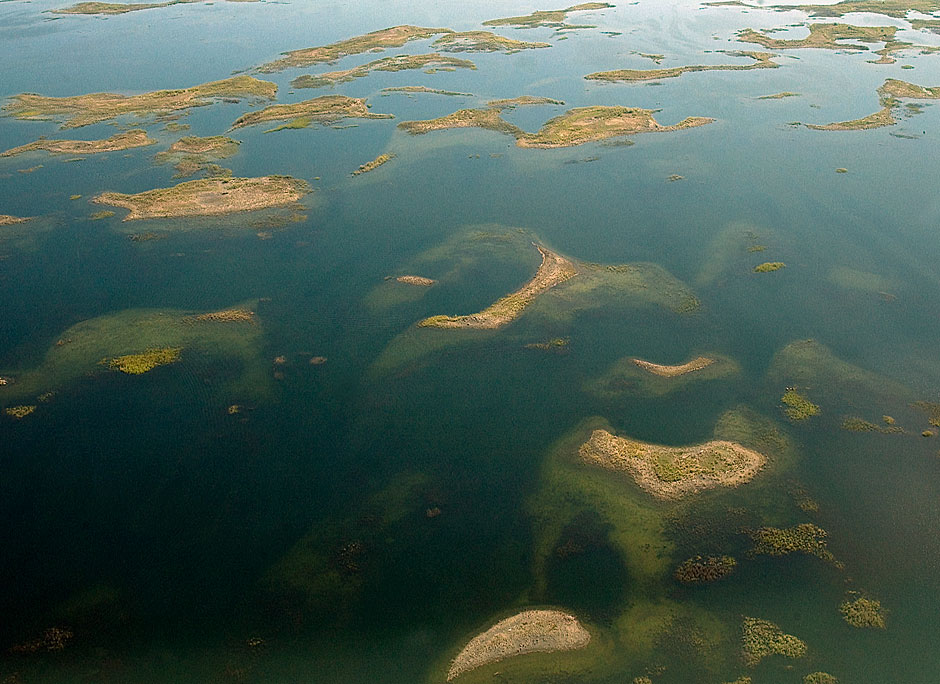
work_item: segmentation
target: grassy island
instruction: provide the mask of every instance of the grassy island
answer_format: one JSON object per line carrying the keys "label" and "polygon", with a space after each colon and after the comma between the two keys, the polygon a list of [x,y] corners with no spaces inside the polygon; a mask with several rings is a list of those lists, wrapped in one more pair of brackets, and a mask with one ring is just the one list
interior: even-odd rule
{"label": "grassy island", "polygon": [[426,277],[414,275],[404,275],[396,278],[395,280],[400,283],[422,287],[429,287],[435,284],[437,281]]}
{"label": "grassy island", "polygon": [[818,130],[865,130],[893,125],[897,123],[896,111],[902,99],[940,99],[940,87],[926,87],[895,79],[888,79],[878,89],[879,100],[882,108],[876,112],[860,119],[821,125],[805,124],[807,128]]}
{"label": "grassy island", "polygon": [[593,28],[593,26],[577,25],[571,25],[566,23],[568,13],[579,11],[589,11],[605,9],[614,7],[614,5],[604,2],[588,2],[575,5],[559,10],[535,11],[528,15],[496,19],[484,21],[482,25],[491,26],[513,26],[523,28],[529,28],[546,27],[558,29],[587,28]]}
{"label": "grassy island", "polygon": [[9,417],[18,420],[22,419],[32,414],[36,410],[37,406],[33,405],[20,405],[18,406],[8,407],[4,409],[4,414]]}
{"label": "grassy island", "polygon": [[2,108],[5,113],[15,118],[25,120],[50,120],[65,119],[62,128],[74,128],[110,120],[123,115],[134,115],[140,117],[153,116],[211,104],[216,98],[254,98],[273,99],[277,91],[276,84],[243,75],[179,90],[163,90],[129,96],[111,93],[100,93],[63,97],[50,97],[29,93],[16,95]]}
{"label": "grassy island", "polygon": [[394,72],[406,70],[425,69],[455,69],[460,68],[477,69],[473,61],[432,53],[420,55],[400,55],[382,58],[350,69],[325,73],[316,75],[303,75],[296,78],[290,83],[293,88],[317,88],[327,86],[333,86],[367,76],[372,71]]}
{"label": "grassy island", "polygon": [[93,198],[91,202],[125,208],[130,210],[124,221],[159,218],[219,215],[288,205],[299,200],[311,190],[306,182],[289,176],[265,176],[253,178],[216,178],[188,181],[172,187],[152,190],[136,194],[105,192]]}
{"label": "grassy island", "polygon": [[768,555],[774,557],[780,557],[794,553],[798,553],[814,556],[831,563],[838,567],[842,567],[840,563],[827,548],[827,541],[828,533],[823,529],[810,523],[804,523],[788,528],[765,527],[747,532],[754,543],[752,553],[756,555]]}
{"label": "grassy island", "polygon": [[746,665],[754,668],[763,658],[773,655],[780,655],[790,658],[800,658],[806,654],[807,648],[804,642],[795,636],[785,633],[775,624],[766,620],[745,616],[742,627],[742,656]]}
{"label": "grassy island", "polygon": [[26,218],[0,214],[0,226],[7,226],[21,224],[26,222],[30,220],[30,218]]}
{"label": "grassy island", "polygon": [[[50,11],[54,14],[73,15],[117,15],[135,11],[166,7],[181,4],[191,4],[202,0],[166,0],[165,2],[149,3],[123,3],[101,2],[81,2],[70,6]],[[230,2],[255,2],[259,0],[226,0]]]}
{"label": "grassy island", "polygon": [[685,73],[707,71],[734,71],[771,68],[776,68],[781,66],[772,60],[776,55],[772,53],[751,51],[727,51],[727,55],[751,58],[755,61],[750,64],[712,65],[693,65],[660,69],[640,70],[627,69],[599,72],[588,74],[584,78],[590,80],[601,80],[610,82],[627,81],[644,81],[678,77]]}
{"label": "grassy island", "polygon": [[396,155],[392,153],[385,153],[380,155],[373,160],[364,164],[360,165],[358,169],[352,172],[353,177],[359,175],[372,171],[395,158]]}
{"label": "grassy island", "polygon": [[684,561],[674,572],[674,576],[677,581],[688,584],[701,584],[714,582],[727,576],[733,572],[738,562],[732,556],[707,557],[697,556]]}
{"label": "grassy island", "polygon": [[787,407],[783,410],[791,420],[798,421],[805,420],[820,413],[820,409],[818,405],[812,403],[809,399],[792,388],[788,388],[781,398],[781,402]]}
{"label": "grassy island", "polygon": [[701,370],[709,366],[714,363],[714,359],[703,357],[698,357],[683,364],[675,365],[666,365],[658,364],[640,359],[632,359],[633,363],[640,368],[661,377],[672,378]]}
{"label": "grassy island", "polygon": [[467,31],[461,32],[446,33],[433,42],[434,47],[446,52],[503,52],[510,54],[523,50],[545,48],[551,47],[550,43],[540,42],[530,42],[511,39],[486,31]]}
{"label": "grassy island", "polygon": [[701,491],[718,487],[736,487],[753,479],[768,460],[764,455],[732,441],[717,440],[686,447],[674,447],[652,444],[614,435],[606,430],[595,430],[588,441],[579,448],[579,455],[583,462],[612,470],[625,471],[631,475],[638,485],[654,497],[662,499],[676,499]]}
{"label": "grassy island", "polygon": [[462,316],[436,316],[425,319],[418,324],[422,327],[455,328],[470,328],[491,329],[500,327],[514,320],[539,295],[557,285],[575,276],[577,272],[571,261],[539,245],[535,245],[542,257],[542,262],[534,278],[517,291],[502,298],[479,313]]}
{"label": "grassy island", "polygon": [[431,88],[424,86],[401,86],[399,87],[392,87],[384,88],[382,92],[390,93],[394,92],[409,93],[409,94],[420,93],[435,94],[451,96],[460,96],[471,97],[472,93],[464,93]]}
{"label": "grassy island", "polygon": [[592,636],[581,624],[575,616],[556,610],[528,610],[500,621],[484,632],[476,636],[464,647],[453,661],[447,673],[447,681],[451,681],[460,675],[482,666],[502,661],[508,658],[529,653],[547,653],[579,649],[588,645]]}
{"label": "grassy island", "polygon": [[57,140],[42,138],[36,141],[0,153],[0,157],[12,157],[23,153],[35,151],[44,151],[54,154],[73,154],[85,155],[124,150],[156,144],[156,140],[149,137],[143,129],[134,129],[129,131],[116,134],[106,139],[86,141],[82,140]]}
{"label": "grassy island", "polygon": [[332,123],[350,118],[379,119],[395,118],[389,114],[374,114],[369,111],[364,98],[353,98],[342,95],[326,95],[297,103],[272,105],[261,110],[245,113],[232,124],[232,129],[269,122],[288,121],[291,128],[302,128],[314,123]]}
{"label": "grassy island", "polygon": [[825,672],[821,672],[808,673],[803,679],[803,684],[837,684],[838,682],[837,678]]}
{"label": "grassy island", "polygon": [[512,98],[494,100],[487,102],[488,106],[497,109],[511,109],[519,106],[542,105],[565,105],[564,101],[556,100],[551,98],[539,96],[524,95]]}
{"label": "grassy island", "polygon": [[188,136],[179,139],[166,150],[156,155],[155,160],[159,164],[173,163],[176,171],[175,178],[181,178],[190,176],[204,170],[213,171],[215,163],[235,155],[239,149],[240,142],[226,136],[214,136],[204,137]]}
{"label": "grassy island", "polygon": [[800,10],[818,18],[841,17],[846,14],[862,12],[873,13],[900,19],[904,19],[912,11],[930,14],[940,10],[940,0],[845,0],[832,4],[779,5],[761,6],[755,5],[739,0],[717,0],[719,1],[704,3],[708,6],[724,6],[767,9],[782,11]]}
{"label": "grassy island", "polygon": [[885,629],[886,625],[883,610],[880,601],[863,597],[859,597],[854,600],[843,602],[840,606],[840,611],[845,622],[854,628],[868,628]]}
{"label": "grassy island", "polygon": [[300,49],[286,52],[282,58],[258,67],[258,72],[267,73],[281,71],[288,68],[305,67],[320,63],[333,62],[343,57],[395,47],[401,47],[410,41],[429,38],[439,34],[452,33],[448,28],[427,28],[408,25],[401,25],[372,32],[327,45]]}
{"label": "grassy island", "polygon": [[106,364],[110,369],[133,375],[141,375],[160,366],[174,363],[179,360],[182,348],[167,347],[159,349],[151,349],[140,353],[125,355],[109,359],[105,359],[101,362]]}
{"label": "grassy island", "polygon": [[768,95],[760,96],[756,99],[763,100],[774,100],[800,96],[800,93],[793,92],[787,91],[783,91],[778,93]]}
{"label": "grassy island", "polygon": [[753,271],[756,273],[764,273],[773,272],[785,268],[786,264],[782,262],[764,262],[754,267]]}
{"label": "grassy island", "polygon": [[408,121],[400,123],[399,127],[413,134],[423,134],[431,131],[454,128],[477,127],[512,135],[519,147],[544,149],[565,147],[646,132],[666,132],[695,127],[711,123],[714,119],[702,117],[689,117],[672,126],[664,126],[655,121],[652,110],[614,106],[594,106],[573,109],[546,122],[537,133],[527,133],[502,118],[498,107],[486,109],[465,109],[437,119],[421,121]]}
{"label": "grassy island", "polygon": [[897,27],[891,26],[859,26],[837,23],[821,23],[809,25],[809,35],[802,39],[775,39],[752,29],[744,29],[738,33],[738,41],[755,43],[768,48],[782,50],[804,48],[815,48],[837,50],[868,50],[868,45],[838,42],[845,40],[855,40],[864,43],[884,43],[883,47],[875,52],[881,56],[872,62],[879,64],[892,64],[897,62],[891,54],[911,48],[916,48],[925,53],[934,52],[939,48],[928,46],[921,46],[895,39]]}

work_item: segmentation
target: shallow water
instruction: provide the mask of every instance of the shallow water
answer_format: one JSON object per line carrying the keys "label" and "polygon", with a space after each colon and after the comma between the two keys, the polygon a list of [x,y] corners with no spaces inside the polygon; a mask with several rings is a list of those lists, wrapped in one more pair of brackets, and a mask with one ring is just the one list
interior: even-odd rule
{"label": "shallow water", "polygon": [[[548,605],[574,610],[595,632],[587,655],[529,656],[496,668],[506,681],[619,682],[649,674],[655,682],[798,682],[808,673],[826,670],[845,682],[936,682],[940,604],[940,443],[912,401],[940,401],[936,158],[940,152],[940,109],[932,103],[890,129],[826,133],[787,125],[856,119],[878,109],[876,89],[888,76],[930,86],[940,84],[940,56],[911,53],[892,65],[869,65],[870,55],[817,50],[781,51],[780,69],[693,73],[652,85],[585,82],[583,74],[614,68],[658,68],[635,53],[665,54],[661,67],[740,61],[715,49],[754,49],[733,39],[737,29],[785,26],[805,15],[643,0],[570,18],[598,28],[565,32],[500,28],[505,37],[552,42],[552,48],[512,54],[466,54],[476,71],[375,73],[331,89],[289,91],[292,77],[369,62],[368,53],[323,66],[262,76],[279,84],[279,103],[336,92],[362,98],[397,118],[265,134],[266,125],[239,129],[240,151],[223,162],[237,176],[290,174],[312,183],[303,218],[258,237],[258,216],[121,223],[123,214],[92,222],[90,198],[104,190],[135,192],[171,185],[172,168],[152,162],[178,135],[137,119],[160,144],[68,163],[44,152],[0,160],[0,214],[42,217],[0,237],[0,375],[13,377],[39,365],[67,329],[79,322],[131,309],[171,309],[186,314],[219,310],[256,298],[259,333],[248,357],[226,355],[207,342],[175,364],[138,377],[85,368],[46,401],[0,399],[0,405],[38,403],[37,411],[19,422],[0,415],[0,616],[0,682],[442,681],[449,661],[473,634],[526,607]],[[283,50],[322,44],[396,24],[476,29],[483,20],[535,10],[511,2],[361,3],[199,3],[108,17],[58,17],[42,12],[61,2],[0,2],[1,95],[136,92],[196,85],[272,60]],[[743,405],[773,421],[794,447],[762,481],[679,505],[657,503],[626,480],[582,475],[563,446],[595,415],[619,433],[651,442],[686,444],[710,439],[722,414]],[[547,295],[509,327],[452,344],[410,328],[427,315],[476,312],[530,279],[538,262],[532,238],[585,263],[656,263],[696,293],[699,310],[682,315],[611,287],[582,298]],[[515,109],[505,118],[529,131],[571,107],[599,104],[651,107],[664,125],[692,116],[715,117],[711,125],[672,133],[636,135],[632,146],[587,145],[557,150],[516,149],[510,137],[471,128],[410,137],[394,125],[522,94],[548,95],[567,104]],[[624,356],[677,364],[709,351],[735,359],[741,371],[653,397],[636,390],[602,397],[587,388]],[[804,523],[823,526],[843,571],[810,556],[750,557],[745,527]],[[751,672],[738,659],[743,615],[770,619],[809,644],[805,659],[768,658]],[[705,588],[679,585],[670,572],[690,555],[726,553],[740,560],[733,576]],[[48,136],[103,138],[116,132],[108,123],[60,132],[56,123],[0,119],[0,149]],[[878,598],[887,609],[887,630],[853,630],[837,609],[851,590]],[[810,337],[861,371],[771,363],[787,345]],[[221,135],[251,103],[200,106],[181,119],[192,135]],[[822,407],[820,415],[795,424],[782,413],[779,396],[793,383]],[[55,625],[75,633],[66,649],[26,655],[9,651]],[[905,434],[853,433],[839,428],[846,415],[879,423],[888,413]],[[424,293],[402,294],[383,278],[412,272],[442,281]],[[416,85],[475,94],[470,98],[381,92],[387,86]],[[641,644],[641,613],[662,605],[662,631]],[[350,179],[349,172],[387,150],[398,156],[377,171]],[[558,336],[570,340],[563,354],[523,348]],[[474,240],[476,231],[498,236],[516,227],[530,231],[505,243]],[[820,505],[816,514],[800,511],[791,492],[801,488]],[[762,275],[751,272],[762,261],[784,261],[786,269]],[[430,41],[417,41],[385,54],[428,52]],[[570,557],[557,551],[569,537],[586,549]],[[164,233],[153,242],[130,242],[129,232]],[[465,675],[467,681],[492,680],[492,668]],[[785,89],[801,97],[757,100]]]}

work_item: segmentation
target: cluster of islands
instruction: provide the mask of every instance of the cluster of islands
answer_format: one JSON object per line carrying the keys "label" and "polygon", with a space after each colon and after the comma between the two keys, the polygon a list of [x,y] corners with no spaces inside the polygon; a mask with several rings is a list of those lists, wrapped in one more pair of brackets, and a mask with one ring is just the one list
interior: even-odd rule
{"label": "cluster of islands", "polygon": [[[887,411],[920,412],[931,427],[940,427],[940,408],[875,372],[849,364],[819,341],[798,339],[775,351],[756,391],[780,399],[773,416],[740,405],[721,414],[711,439],[681,445],[655,443],[626,434],[600,416],[588,417],[554,444],[527,505],[532,524],[534,588],[515,607],[454,648],[434,674],[439,681],[483,681],[507,672],[518,681],[559,668],[576,674],[625,657],[640,663],[659,643],[694,625],[694,646],[703,653],[733,644],[733,667],[750,673],[766,659],[807,664],[814,645],[764,617],[742,615],[734,625],[723,624],[675,596],[717,582],[731,582],[745,563],[796,557],[840,573],[845,567],[828,548],[829,533],[813,521],[819,505],[806,495],[784,499],[786,473],[800,457],[794,431],[828,419],[848,432],[916,436],[885,413],[878,422],[850,414],[852,397],[866,395]],[[162,146],[145,127],[176,122],[183,113],[223,101],[247,109],[216,135],[179,137],[153,156],[154,164],[171,166],[176,184],[133,193],[104,187],[88,201],[105,207],[90,218],[134,221],[223,216],[281,208],[300,209],[313,188],[307,180],[286,175],[237,177],[221,164],[243,152],[235,131],[264,124],[268,133],[356,121],[394,121],[405,140],[451,129],[484,129],[525,150],[548,150],[698,128],[714,123],[717,117],[695,114],[668,125],[658,122],[654,108],[603,104],[569,107],[550,93],[487,100],[436,118],[399,121],[393,112],[373,111],[368,99],[332,93],[292,102],[278,102],[278,86],[263,75],[314,67],[290,80],[294,90],[337,88],[377,72],[478,70],[465,55],[549,50],[553,43],[504,37],[488,29],[587,29],[568,15],[614,8],[610,3],[590,2],[482,22],[480,31],[400,25],[321,45],[290,50],[244,74],[189,87],[129,95],[105,92],[58,97],[29,93],[14,95],[3,106],[4,115],[24,121],[53,121],[68,130],[135,117],[135,127],[95,140],[44,137],[0,152],[0,159],[39,154],[79,157]],[[691,319],[702,312],[698,291],[714,283],[724,265],[706,264],[693,287],[656,263],[594,263],[550,247],[530,230],[492,226],[459,231],[442,244],[399,265],[368,296],[363,307],[377,317],[401,310],[441,287],[454,286],[470,262],[505,260],[527,273],[525,282],[482,309],[417,317],[389,343],[369,368],[375,378],[388,378],[433,356],[499,339],[539,352],[568,349],[564,326],[582,312],[613,307],[649,309],[656,316]],[[0,375],[0,399],[6,419],[36,420],[57,392],[101,373],[133,383],[188,368],[191,357],[236,359],[241,373],[219,392],[221,401],[266,396],[273,390],[257,299],[216,310],[129,309],[84,320],[64,330],[36,365]],[[832,23],[809,23],[804,39],[775,38],[769,30],[741,29],[733,38],[768,50],[720,50],[724,64],[693,64],[652,69],[614,68],[585,74],[586,82],[608,84],[629,100],[630,87],[701,72],[782,69],[779,52],[804,49],[874,52],[877,66],[892,64],[901,52],[936,53],[939,48],[898,40],[896,27]],[[690,348],[682,359],[643,358],[631,352],[572,390],[606,407],[627,398],[662,399],[741,379],[743,364],[723,352]],[[600,520],[607,544],[624,559],[628,580],[650,592],[604,617],[544,602],[554,565],[583,553],[589,544],[569,530],[588,512]],[[318,608],[354,594],[360,548],[344,537],[340,552],[327,553],[333,530],[312,530],[265,577],[266,587]],[[722,500],[743,487],[767,495],[770,524],[762,519],[735,531],[750,549],[737,557],[718,547],[679,561],[663,520],[701,511],[732,511]],[[887,77],[876,93],[879,110],[851,121],[797,124],[816,131],[861,131],[895,125],[910,101],[940,100],[940,89]],[[847,0],[831,5],[771,6],[833,19],[864,10],[903,20],[910,10],[940,12],[937,0]],[[880,600],[853,589],[840,604],[825,607],[854,629],[884,630],[890,624]],[[193,3],[197,0],[133,4],[85,2],[52,10],[55,15],[113,15]],[[430,41],[430,53],[385,55],[345,69],[323,70],[341,59],[401,48],[415,41]],[[54,628],[18,646],[20,654],[60,650],[72,637],[68,630]],[[511,123],[514,108],[555,108],[534,132]],[[400,156],[389,149],[362,163],[350,161],[350,176],[372,173]],[[558,335],[536,343],[515,333],[518,321],[533,322]],[[473,97],[466,94],[418,85],[385,88],[386,92]],[[833,684],[835,676],[806,666],[801,672],[803,684]],[[787,267],[783,260],[749,264],[748,274],[773,273]],[[29,225],[35,218],[2,214],[0,228]],[[388,511],[372,515],[379,531],[400,521]],[[940,19],[910,21],[916,30],[940,29]],[[754,7],[747,2],[707,2],[712,7]],[[799,94],[784,90],[760,99],[782,100]],[[648,672],[632,679],[634,684],[654,682]],[[765,245],[750,244],[747,253],[763,252]],[[729,684],[751,683],[748,673]],[[754,279],[786,277],[791,270]],[[442,511],[429,507],[428,520]]]}

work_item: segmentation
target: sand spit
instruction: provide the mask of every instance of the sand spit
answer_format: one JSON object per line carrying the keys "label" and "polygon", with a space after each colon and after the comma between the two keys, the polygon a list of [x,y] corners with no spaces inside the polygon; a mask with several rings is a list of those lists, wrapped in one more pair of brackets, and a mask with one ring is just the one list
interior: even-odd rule
{"label": "sand spit", "polygon": [[538,296],[555,286],[577,275],[577,270],[571,261],[539,245],[533,243],[542,255],[542,262],[534,278],[517,291],[503,297],[479,313],[462,316],[434,316],[420,321],[418,325],[423,327],[496,329],[512,321]]}
{"label": "sand spit", "polygon": [[579,454],[583,462],[609,469],[628,472],[640,487],[658,499],[675,499],[704,490],[720,487],[735,487],[751,481],[768,461],[764,455],[731,441],[717,440],[685,447],[674,447],[652,444],[616,436],[605,430],[599,429],[593,431],[589,440],[580,447]]}
{"label": "sand spit", "polygon": [[481,666],[498,662],[510,657],[531,653],[546,653],[579,649],[587,646],[591,639],[591,635],[574,616],[557,610],[528,610],[503,620],[472,639],[453,661],[447,675],[447,681],[451,681],[462,674]]}
{"label": "sand spit", "polygon": [[683,375],[700,370],[714,363],[714,360],[706,357],[698,357],[686,363],[678,365],[662,365],[636,358],[632,359],[633,363],[637,366],[649,372],[662,377],[670,378]]}

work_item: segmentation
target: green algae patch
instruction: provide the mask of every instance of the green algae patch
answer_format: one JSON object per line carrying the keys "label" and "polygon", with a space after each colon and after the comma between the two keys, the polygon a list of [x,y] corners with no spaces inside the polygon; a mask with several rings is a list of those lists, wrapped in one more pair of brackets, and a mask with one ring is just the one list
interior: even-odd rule
{"label": "green algae patch", "polygon": [[661,499],[676,499],[705,490],[720,487],[736,487],[751,481],[767,462],[766,456],[734,442],[723,440],[715,440],[687,447],[674,447],[647,443],[614,435],[605,430],[595,430],[589,439],[579,449],[579,456],[584,463],[610,470],[627,472],[640,487],[654,497]]}
{"label": "green algae patch", "polygon": [[341,95],[327,95],[296,103],[272,105],[261,110],[245,113],[232,124],[231,129],[263,123],[279,121],[290,121],[293,125],[281,128],[304,128],[313,123],[333,123],[352,118],[369,119],[384,119],[395,118],[389,114],[375,114],[369,111],[364,98],[353,98]]}
{"label": "green algae patch", "polygon": [[242,75],[227,79],[203,84],[181,90],[163,90],[129,96],[111,93],[100,93],[63,97],[50,97],[29,93],[14,95],[2,109],[7,115],[24,120],[64,120],[61,128],[74,128],[110,120],[122,116],[155,117],[207,105],[220,98],[250,98],[273,99],[277,91],[277,84]]}
{"label": "green algae patch", "polygon": [[36,141],[0,153],[0,157],[10,157],[29,152],[38,151],[44,151],[54,154],[80,154],[85,155],[124,150],[156,144],[156,140],[152,138],[142,129],[135,129],[119,133],[105,139],[88,141],[82,140],[61,140],[41,138]]}
{"label": "green algae patch", "polygon": [[685,584],[703,584],[715,582],[728,576],[734,571],[737,565],[737,560],[730,556],[725,555],[721,556],[710,556],[706,557],[698,556],[688,559],[678,566],[673,575],[676,580]]}
{"label": "green algae patch", "polygon": [[859,596],[853,600],[843,602],[840,606],[840,612],[845,622],[854,628],[864,628],[885,629],[886,625],[883,608],[880,601]]}
{"label": "green algae patch", "polygon": [[803,679],[803,684],[838,684],[838,679],[832,675],[825,672],[816,672],[805,675]]}
{"label": "green algae patch", "polygon": [[624,395],[656,397],[663,396],[686,388],[698,382],[714,380],[728,377],[739,372],[740,367],[733,359],[719,354],[709,352],[696,357],[685,363],[671,366],[653,363],[633,357],[625,357],[617,361],[601,375],[586,382],[583,387],[584,391],[601,398],[609,399]]}
{"label": "green algae patch", "polygon": [[742,625],[741,648],[743,660],[748,667],[756,667],[764,658],[774,655],[779,655],[789,658],[800,658],[806,655],[807,649],[806,644],[796,636],[784,633],[779,626],[769,621],[751,617],[745,617]]}
{"label": "green algae patch", "polygon": [[476,69],[475,64],[471,61],[434,53],[419,55],[400,55],[382,58],[350,69],[325,73],[316,75],[303,75],[296,78],[290,83],[293,88],[316,88],[328,86],[333,86],[367,76],[372,71],[391,72],[420,69],[455,69],[459,68]]}
{"label": "green algae patch", "polygon": [[176,172],[173,178],[185,178],[204,171],[210,176],[219,175],[217,162],[233,156],[238,153],[240,142],[226,136],[214,136],[204,137],[188,136],[179,139],[166,150],[157,154],[154,161],[159,164],[173,164]]}
{"label": "green algae patch", "polygon": [[188,181],[169,188],[156,189],[136,194],[109,192],[103,193],[93,198],[91,202],[125,208],[130,210],[124,221],[144,219],[223,215],[240,212],[257,210],[293,204],[310,192],[309,185],[304,181],[288,176],[266,176],[254,178],[213,178]]}
{"label": "green algae patch", "polygon": [[755,60],[750,64],[710,65],[691,65],[659,69],[640,70],[626,69],[598,72],[586,75],[584,79],[614,82],[647,81],[678,77],[686,73],[710,71],[739,71],[770,68],[776,68],[781,65],[773,61],[775,54],[766,52],[748,51],[727,51],[725,55],[748,58]]}
{"label": "green algae patch", "polygon": [[452,31],[446,28],[428,28],[409,25],[401,25],[372,32],[327,45],[300,49],[286,52],[283,57],[258,67],[258,71],[264,73],[278,72],[288,68],[305,67],[320,63],[333,62],[343,57],[395,47],[400,47],[411,41],[429,38]]}
{"label": "green algae patch", "polygon": [[413,134],[423,134],[436,130],[471,127],[478,127],[514,136],[517,147],[547,149],[573,146],[647,132],[667,132],[690,128],[712,123],[714,119],[703,117],[688,117],[677,124],[669,126],[659,124],[653,117],[653,110],[614,106],[598,106],[575,108],[558,117],[549,120],[535,133],[528,133],[501,118],[501,106],[487,109],[465,109],[446,116],[430,120],[401,122],[399,127]]}
{"label": "green algae patch", "polygon": [[546,48],[551,47],[550,43],[521,41],[508,38],[486,31],[449,32],[441,36],[433,43],[434,47],[445,52],[503,52],[507,54],[511,54],[522,50]]}
{"label": "green algae patch", "polygon": [[820,413],[819,406],[811,402],[808,398],[791,388],[786,390],[784,394],[781,398],[781,402],[785,405],[784,413],[793,421],[800,421],[805,420]]}
{"label": "green algae patch", "polygon": [[92,220],[101,220],[115,216],[116,212],[109,210],[101,210],[103,211],[94,212],[88,217]]}
{"label": "green algae patch", "polygon": [[[221,382],[220,390],[255,396],[266,393],[270,388],[269,365],[261,356],[262,328],[253,322],[231,321],[198,318],[201,314],[217,312],[182,311],[170,309],[131,309],[83,321],[61,332],[37,366],[14,372],[3,371],[3,376],[15,378],[15,382],[0,387],[0,403],[8,403],[24,397],[35,396],[67,387],[84,378],[110,369],[135,374],[148,371],[165,362],[178,361],[182,349],[186,368],[196,371],[206,361],[223,359],[239,370]],[[257,303],[249,302],[234,308],[252,311]]]}
{"label": "green algae patch", "polygon": [[764,273],[773,272],[785,268],[786,264],[782,262],[764,262],[754,267],[753,270],[756,273]]}
{"label": "green algae patch", "polygon": [[876,424],[858,417],[845,417],[841,424],[841,429],[852,432],[879,432],[885,434],[899,434],[905,431],[899,426],[894,425],[894,419],[885,415],[886,420],[888,417],[892,422],[881,425]]}
{"label": "green algae patch", "polygon": [[391,153],[385,153],[380,155],[373,160],[364,164],[360,165],[358,169],[352,172],[352,176],[357,176],[374,170],[394,159],[396,155]]}
{"label": "green algae patch", "polygon": [[503,18],[484,21],[482,25],[491,26],[511,26],[521,28],[530,28],[547,27],[559,30],[566,30],[576,28],[593,28],[593,26],[566,24],[568,13],[579,11],[591,11],[611,8],[615,6],[605,2],[588,2],[575,5],[559,10],[535,11],[528,15]]}
{"label": "green algae patch", "polygon": [[524,348],[533,350],[548,351],[559,353],[566,352],[570,344],[570,338],[565,337],[561,338],[554,338],[540,342],[529,343],[524,345]]}
{"label": "green algae patch", "polygon": [[936,427],[940,427],[940,403],[937,403],[925,401],[917,401],[912,404],[913,408],[917,409],[923,412],[927,417],[929,424]]}
{"label": "green algae patch", "polygon": [[167,347],[160,349],[150,349],[140,353],[124,355],[117,358],[105,359],[101,362],[111,369],[132,375],[140,375],[148,372],[160,366],[172,364],[179,361],[182,348]]}
{"label": "green algae patch", "polygon": [[21,405],[4,408],[4,415],[16,420],[22,419],[32,414],[36,410],[37,406],[33,405]]}
{"label": "green algae patch", "polygon": [[755,530],[747,531],[753,543],[752,554],[757,555],[767,555],[773,557],[780,557],[796,553],[817,557],[841,569],[842,565],[827,548],[828,533],[823,529],[810,523],[803,523],[789,528],[763,527]]}

